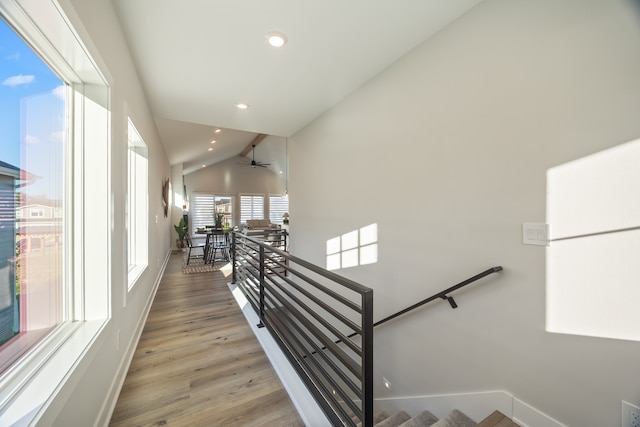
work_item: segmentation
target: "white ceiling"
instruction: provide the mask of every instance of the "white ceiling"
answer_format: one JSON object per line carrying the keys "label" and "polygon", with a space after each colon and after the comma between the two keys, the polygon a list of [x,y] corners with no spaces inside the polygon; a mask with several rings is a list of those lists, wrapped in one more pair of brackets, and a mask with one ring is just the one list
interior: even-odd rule
{"label": "white ceiling", "polygon": [[[112,0],[114,4],[157,124],[160,135],[172,165],[183,163],[184,174],[238,155],[258,133],[283,137],[290,136],[418,45],[482,0],[180,0]],[[273,48],[266,43],[266,33],[277,30],[288,36],[288,43],[282,48]],[[223,128],[212,151],[206,151],[217,127]],[[249,109],[242,111],[234,107],[237,102],[249,103]]]}

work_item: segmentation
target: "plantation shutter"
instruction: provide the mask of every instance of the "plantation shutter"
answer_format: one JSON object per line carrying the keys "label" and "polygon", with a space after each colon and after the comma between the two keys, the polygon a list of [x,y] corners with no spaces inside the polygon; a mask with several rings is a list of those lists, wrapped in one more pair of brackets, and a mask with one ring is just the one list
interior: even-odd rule
{"label": "plantation shutter", "polygon": [[206,226],[210,226],[214,225],[215,196],[212,194],[198,193],[194,193],[193,197],[191,213],[191,220],[192,222],[191,229],[192,234],[197,228],[203,228]]}
{"label": "plantation shutter", "polygon": [[241,207],[241,222],[245,222],[249,219],[264,219],[264,196],[260,195],[241,195],[240,197]]}
{"label": "plantation shutter", "polygon": [[289,203],[288,198],[280,195],[272,195],[269,199],[269,218],[271,223],[276,224],[283,224],[283,214],[288,213],[289,207]]}

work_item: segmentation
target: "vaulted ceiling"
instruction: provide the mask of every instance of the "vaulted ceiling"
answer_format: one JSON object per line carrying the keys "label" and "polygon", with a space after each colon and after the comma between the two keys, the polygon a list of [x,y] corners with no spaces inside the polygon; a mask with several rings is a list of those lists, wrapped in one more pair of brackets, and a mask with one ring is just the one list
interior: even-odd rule
{"label": "vaulted ceiling", "polygon": [[[263,148],[267,149],[269,141],[283,141],[424,41],[481,1],[476,0],[182,0],[112,0],[157,124],[158,129],[171,164],[183,164],[185,174],[236,156],[259,134],[267,134]],[[282,48],[270,47],[265,34],[275,31],[285,34],[288,41]],[[260,150],[256,148],[256,159],[268,160],[269,154]],[[236,103],[248,103],[249,109],[238,110]]]}

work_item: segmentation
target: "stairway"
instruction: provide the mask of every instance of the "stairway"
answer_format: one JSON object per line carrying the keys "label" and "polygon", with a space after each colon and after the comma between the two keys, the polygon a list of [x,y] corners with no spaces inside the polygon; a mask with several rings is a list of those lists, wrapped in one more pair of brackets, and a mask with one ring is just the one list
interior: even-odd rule
{"label": "stairway", "polygon": [[458,410],[454,409],[445,418],[439,419],[430,412],[426,410],[412,417],[404,411],[402,411],[390,416],[385,411],[377,412],[374,416],[374,427],[521,427],[499,411],[495,411],[479,423],[476,422]]}

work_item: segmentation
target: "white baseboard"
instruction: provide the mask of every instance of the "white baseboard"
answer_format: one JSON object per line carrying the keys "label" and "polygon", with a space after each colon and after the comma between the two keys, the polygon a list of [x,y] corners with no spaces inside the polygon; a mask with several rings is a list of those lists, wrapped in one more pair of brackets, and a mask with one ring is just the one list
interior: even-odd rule
{"label": "white baseboard", "polygon": [[171,255],[171,250],[169,250],[166,255],[162,266],[156,278],[152,292],[148,295],[143,312],[138,321],[134,333],[125,350],[116,374],[112,382],[108,395],[96,420],[94,426],[108,426],[114,409],[117,403],[118,398],[123,385],[145,324],[163,275]]}
{"label": "white baseboard", "polygon": [[523,427],[567,427],[565,425],[552,418],[526,403],[521,400],[514,397],[513,402],[513,415],[512,417],[513,421],[519,424]]}

